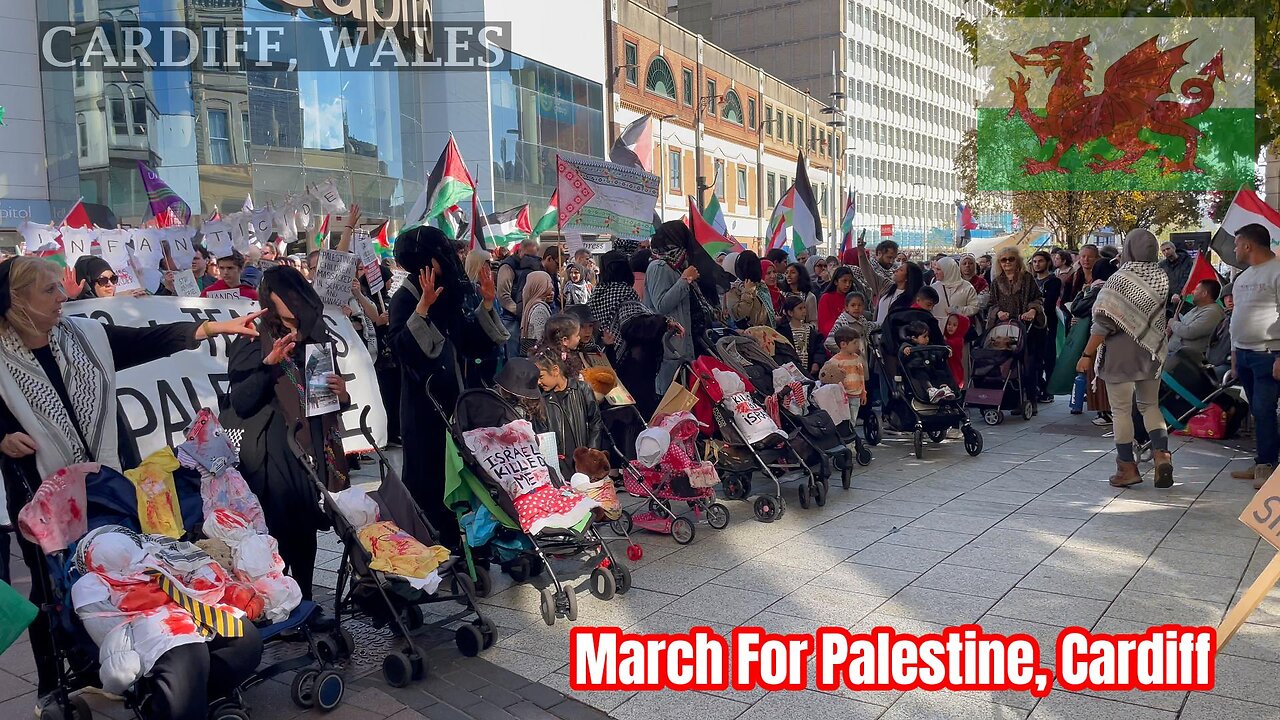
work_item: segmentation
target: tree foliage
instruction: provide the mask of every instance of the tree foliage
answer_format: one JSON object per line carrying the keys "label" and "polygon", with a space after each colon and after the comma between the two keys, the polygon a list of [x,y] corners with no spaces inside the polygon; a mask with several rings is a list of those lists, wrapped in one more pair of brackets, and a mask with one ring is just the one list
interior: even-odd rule
{"label": "tree foliage", "polygon": [[[1254,41],[1255,47],[1255,142],[1259,149],[1269,146],[1280,150],[1280,62],[1275,61],[1280,54],[1280,13],[1274,0],[991,0],[998,14],[1014,17],[1210,17],[1253,18],[1255,23]],[[976,59],[978,27],[970,18],[957,18],[956,26],[964,38],[972,57]]]}
{"label": "tree foliage", "polygon": [[1055,245],[1077,250],[1082,237],[1104,227],[1111,227],[1120,235],[1139,226],[1159,232],[1169,227],[1197,226],[1201,216],[1199,194],[1189,192],[1141,192],[1137,191],[1099,192],[1072,191],[1068,192],[979,192],[977,188],[977,130],[969,130],[960,144],[955,163],[962,193],[977,213],[988,213],[1012,210],[1025,226],[1044,226],[1053,232]]}

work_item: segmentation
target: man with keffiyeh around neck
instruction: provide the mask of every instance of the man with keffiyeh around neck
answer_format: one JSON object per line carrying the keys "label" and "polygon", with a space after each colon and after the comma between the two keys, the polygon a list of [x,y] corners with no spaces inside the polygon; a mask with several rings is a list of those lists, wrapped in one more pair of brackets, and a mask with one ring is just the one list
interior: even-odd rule
{"label": "man with keffiyeh around neck", "polygon": [[1154,235],[1144,228],[1128,232],[1118,262],[1120,267],[1105,283],[1094,305],[1091,337],[1076,367],[1078,372],[1086,372],[1096,365],[1098,379],[1106,383],[1113,413],[1113,425],[1117,454],[1117,471],[1110,479],[1111,486],[1124,488],[1142,482],[1134,452],[1134,429],[1132,409],[1135,398],[1152,443],[1156,488],[1167,488],[1173,484],[1173,471],[1166,424],[1159,406],[1160,373],[1167,348],[1165,306],[1169,293],[1169,277],[1158,264],[1159,244]]}

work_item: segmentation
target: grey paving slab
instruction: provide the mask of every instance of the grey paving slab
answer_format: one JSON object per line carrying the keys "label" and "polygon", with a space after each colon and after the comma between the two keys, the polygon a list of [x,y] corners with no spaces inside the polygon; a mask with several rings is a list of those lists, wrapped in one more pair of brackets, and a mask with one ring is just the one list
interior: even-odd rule
{"label": "grey paving slab", "polygon": [[1180,720],[1280,720],[1280,708],[1213,695],[1198,693],[1192,693],[1186,702],[1179,716]]}
{"label": "grey paving slab", "polygon": [[1177,716],[1174,712],[1139,706],[1108,699],[1077,694],[1056,690],[1039,702],[1030,716],[1030,720],[1174,720]]}
{"label": "grey paving slab", "polygon": [[1066,626],[1076,625],[1091,627],[1103,614],[1107,607],[1106,602],[1035,590],[1020,588],[1014,588],[991,608],[991,613],[1008,618]]}
{"label": "grey paving slab", "polygon": [[995,570],[954,565],[945,562],[935,566],[911,583],[916,586],[976,596],[997,599],[1005,595],[1023,576],[1019,574]]}

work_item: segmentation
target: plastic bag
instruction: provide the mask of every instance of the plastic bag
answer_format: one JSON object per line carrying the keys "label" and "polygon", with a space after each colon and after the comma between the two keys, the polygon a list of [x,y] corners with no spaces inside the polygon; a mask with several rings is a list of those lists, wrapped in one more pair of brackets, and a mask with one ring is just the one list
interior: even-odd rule
{"label": "plastic bag", "polygon": [[377,522],[379,516],[377,504],[362,487],[352,487],[337,493],[333,494],[334,503],[338,510],[353,528],[360,529]]}
{"label": "plastic bag", "polygon": [[466,535],[467,542],[470,547],[480,547],[487,544],[494,536],[498,527],[498,523],[491,511],[482,503],[478,508],[460,518],[460,524]]}
{"label": "plastic bag", "polygon": [[778,425],[774,421],[754,400],[750,394],[744,391],[739,391],[726,397],[725,404],[731,411],[734,423],[748,444],[755,444],[774,434],[779,433]]}
{"label": "plastic bag", "polygon": [[234,561],[234,569],[238,575],[244,575],[255,579],[269,574],[273,572],[280,572],[284,570],[285,564],[279,555],[277,541],[268,535],[255,535],[240,542],[238,546],[233,549]]}

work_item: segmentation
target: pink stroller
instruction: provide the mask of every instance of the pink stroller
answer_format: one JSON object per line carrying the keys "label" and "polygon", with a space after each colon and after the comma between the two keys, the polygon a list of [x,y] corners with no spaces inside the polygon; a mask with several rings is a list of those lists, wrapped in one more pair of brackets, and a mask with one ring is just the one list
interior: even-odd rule
{"label": "pink stroller", "polygon": [[649,497],[649,510],[631,515],[633,526],[656,533],[669,534],[680,545],[690,544],[695,536],[694,521],[673,509],[673,503],[686,502],[696,521],[704,518],[713,529],[722,530],[729,524],[729,512],[726,506],[716,501],[715,487],[720,482],[713,464],[699,459],[696,446],[700,423],[688,411],[659,416],[652,427],[637,438],[637,460],[632,460],[623,474],[625,490],[634,497]]}

